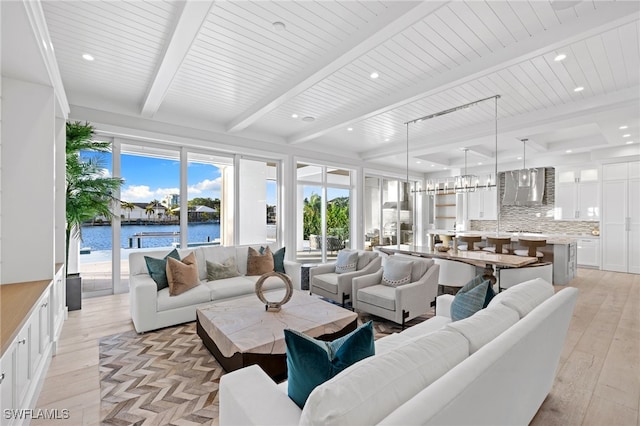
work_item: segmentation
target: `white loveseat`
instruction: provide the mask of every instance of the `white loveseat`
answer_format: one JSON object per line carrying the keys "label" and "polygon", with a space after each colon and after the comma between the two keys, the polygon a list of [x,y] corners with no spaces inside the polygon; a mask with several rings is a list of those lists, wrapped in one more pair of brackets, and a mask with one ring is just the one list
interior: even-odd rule
{"label": "white loveseat", "polygon": [[[246,276],[247,268],[248,246],[206,246],[189,249],[178,250],[181,259],[193,252],[195,253],[201,284],[177,296],[170,296],[168,287],[157,292],[157,286],[148,272],[144,256],[164,258],[170,250],[164,250],[130,253],[129,261],[130,310],[135,329],[139,333],[196,320],[196,308],[215,301],[234,298],[254,293],[256,282],[260,276]],[[207,281],[206,261],[221,263],[230,257],[234,257],[241,276],[212,281]],[[285,273],[291,278],[294,288],[300,289],[300,263],[284,260]],[[279,277],[268,277],[263,286],[264,291],[285,286]],[[250,245],[257,250],[262,245]],[[273,253],[277,250],[270,246]]]}
{"label": "white loveseat", "polygon": [[399,333],[390,335],[376,341],[376,354],[351,366],[315,389],[302,410],[288,397],[286,383],[277,385],[257,366],[248,367],[223,376],[220,382],[220,425],[258,424],[283,425],[309,424],[336,425],[344,424],[355,425],[387,424],[392,425],[523,425],[530,422],[551,389],[577,296],[577,288],[566,288],[554,294],[552,285],[539,278],[515,286],[495,297],[487,308],[466,319],[452,323],[449,314],[453,295],[438,296],[435,317]]}

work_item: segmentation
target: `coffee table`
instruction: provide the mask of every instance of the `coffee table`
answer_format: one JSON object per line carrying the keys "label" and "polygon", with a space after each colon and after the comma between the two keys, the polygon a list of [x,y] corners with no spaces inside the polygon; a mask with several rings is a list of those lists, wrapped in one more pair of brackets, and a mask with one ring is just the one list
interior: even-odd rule
{"label": "coffee table", "polygon": [[[353,312],[302,291],[295,290],[291,299],[279,312],[270,312],[265,310],[265,305],[254,295],[214,303],[197,309],[197,332],[204,344],[227,372],[254,364],[258,365],[278,383],[287,378],[286,356],[286,347],[284,339],[284,329],[289,328],[323,340],[333,340],[355,330],[357,323],[357,314]],[[268,300],[281,300],[285,290],[274,290],[264,294]]]}

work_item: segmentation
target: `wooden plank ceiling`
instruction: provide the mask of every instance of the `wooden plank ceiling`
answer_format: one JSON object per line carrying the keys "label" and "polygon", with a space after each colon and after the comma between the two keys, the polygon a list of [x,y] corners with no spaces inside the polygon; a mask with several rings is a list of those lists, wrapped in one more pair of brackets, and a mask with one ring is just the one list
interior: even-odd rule
{"label": "wooden plank ceiling", "polygon": [[[156,120],[178,122],[183,118],[213,125],[222,132],[327,152],[345,151],[368,161],[403,166],[406,161],[406,121],[468,102],[498,94],[499,158],[514,159],[521,147],[519,140],[527,137],[540,157],[564,155],[569,146],[576,153],[626,144],[616,128],[624,122],[639,143],[640,3],[616,1],[455,1],[451,2],[341,1],[304,2],[284,1],[60,1],[43,1],[43,8],[70,104]],[[472,164],[491,160],[495,154],[494,102],[487,102],[473,108],[410,126],[411,169],[427,171],[461,166],[464,157],[454,148],[469,147]],[[96,58],[91,62],[81,58],[86,52]],[[563,61],[554,60],[559,53],[567,55]]]}

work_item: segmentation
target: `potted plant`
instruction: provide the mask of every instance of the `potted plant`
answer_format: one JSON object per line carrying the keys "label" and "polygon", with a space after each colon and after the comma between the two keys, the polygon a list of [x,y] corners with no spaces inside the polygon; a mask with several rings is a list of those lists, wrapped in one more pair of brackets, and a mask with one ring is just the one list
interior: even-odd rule
{"label": "potted plant", "polygon": [[[66,125],[66,244],[65,266],[69,267],[69,259],[70,243],[72,239],[82,240],[81,229],[82,223],[99,216],[111,219],[114,217],[112,210],[113,203],[118,201],[113,195],[123,182],[121,178],[105,176],[103,172],[104,166],[102,159],[98,155],[91,157],[87,156],[86,152],[109,152],[111,148],[111,142],[93,140],[93,128],[89,123],[69,122]],[[81,309],[81,278],[78,273],[70,273],[67,268],[67,305],[69,310]]]}

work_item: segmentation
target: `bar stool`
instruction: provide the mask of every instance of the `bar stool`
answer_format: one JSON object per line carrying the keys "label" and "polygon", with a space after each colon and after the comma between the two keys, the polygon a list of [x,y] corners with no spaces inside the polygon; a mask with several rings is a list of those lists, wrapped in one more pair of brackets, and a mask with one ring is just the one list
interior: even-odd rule
{"label": "bar stool", "polygon": [[536,250],[537,247],[544,247],[546,244],[546,239],[542,240],[536,239],[537,240],[519,239],[518,243],[523,246],[527,247],[527,250],[515,250],[514,253],[515,255],[522,256],[536,257],[540,258],[545,255],[541,252]]}
{"label": "bar stool", "polygon": [[511,237],[487,237],[487,244],[493,245],[482,249],[485,251],[492,252],[500,254],[509,254],[508,250],[503,248],[503,246],[511,244]]}
{"label": "bar stool", "polygon": [[473,245],[478,242],[481,242],[482,239],[481,236],[473,236],[467,235],[469,236],[459,236],[458,239],[459,240],[467,244],[467,246],[458,246],[459,251],[460,250],[468,250],[473,251],[478,249]]}

